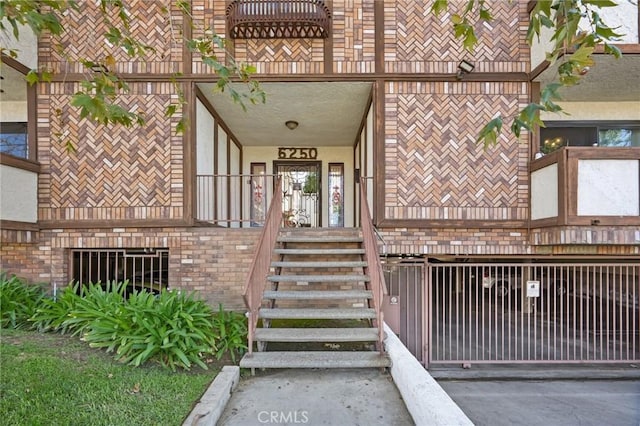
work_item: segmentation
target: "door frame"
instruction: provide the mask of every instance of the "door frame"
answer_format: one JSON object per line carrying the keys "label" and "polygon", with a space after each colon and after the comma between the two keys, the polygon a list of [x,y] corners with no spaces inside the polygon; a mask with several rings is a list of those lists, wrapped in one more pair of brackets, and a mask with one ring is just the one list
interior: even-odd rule
{"label": "door frame", "polygon": [[318,160],[273,160],[273,169],[274,181],[279,175],[279,167],[286,166],[310,166],[315,167],[317,179],[317,189],[316,214],[316,222],[318,228],[322,227],[323,208],[322,197],[322,180],[323,166],[322,161]]}

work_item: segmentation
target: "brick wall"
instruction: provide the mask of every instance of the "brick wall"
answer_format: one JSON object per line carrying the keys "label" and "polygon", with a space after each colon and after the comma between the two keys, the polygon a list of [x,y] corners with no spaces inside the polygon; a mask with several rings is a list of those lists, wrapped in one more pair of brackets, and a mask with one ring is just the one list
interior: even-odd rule
{"label": "brick wall", "polygon": [[169,284],[171,288],[187,291],[196,291],[214,307],[221,303],[228,309],[243,309],[242,290],[253,256],[255,244],[261,229],[192,228],[188,229],[148,228],[144,229],[117,228],[113,229],[57,230],[40,231],[38,238],[30,243],[24,242],[3,242],[0,252],[0,269],[35,281],[48,282],[59,287],[65,286],[69,281],[69,249],[101,249],[153,247],[169,249]]}

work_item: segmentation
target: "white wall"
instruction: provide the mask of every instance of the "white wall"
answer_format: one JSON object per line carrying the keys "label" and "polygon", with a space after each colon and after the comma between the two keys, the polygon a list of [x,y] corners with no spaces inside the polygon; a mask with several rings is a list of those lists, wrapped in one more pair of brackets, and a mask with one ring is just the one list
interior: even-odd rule
{"label": "white wall", "polygon": [[557,217],[558,213],[558,164],[553,164],[535,171],[531,175],[531,219],[534,220],[552,217]]}
{"label": "white wall", "polygon": [[[632,2],[627,0],[617,0],[618,5],[616,7],[604,8],[595,8],[602,19],[609,27],[614,28],[617,33],[621,33],[624,35],[615,43],[629,43],[634,44],[638,43],[638,20],[637,1]],[[534,69],[544,61],[546,52],[550,52],[554,45],[550,40],[554,32],[552,29],[543,28],[541,31],[540,39],[534,38],[531,48],[530,54],[531,60],[531,69]],[[584,18],[580,24],[581,29],[589,30],[588,21]]]}
{"label": "white wall", "polygon": [[[316,161],[322,161],[322,222],[325,226],[328,222],[328,203],[329,191],[326,186],[328,181],[328,163],[343,163],[345,172],[344,181],[344,185],[345,227],[353,227],[354,203],[353,195],[354,179],[353,172],[354,168],[353,159],[353,147],[334,147],[336,146],[325,147],[317,146],[318,156]],[[243,148],[243,170],[249,173],[251,163],[266,163],[266,172],[269,176],[273,174],[273,161],[278,159],[278,147],[267,147],[247,146]],[[246,191],[245,202],[248,203],[249,191]],[[272,188],[270,187],[268,193],[271,194]],[[268,200],[271,201],[271,196],[269,195]],[[267,179],[270,183],[272,179]]]}
{"label": "white wall", "polygon": [[640,216],[640,194],[639,169],[640,162],[636,160],[615,160],[604,159],[600,160],[578,160],[578,186],[577,215],[582,216]]}
{"label": "white wall", "polygon": [[[634,44],[638,43],[638,11],[637,0],[632,1],[626,0],[617,0],[618,5],[615,7],[596,9],[602,19],[609,27],[614,28],[617,33],[624,33],[623,37],[615,43],[629,43]],[[586,19],[583,19],[580,26],[582,28],[588,28]]]}
{"label": "white wall", "polygon": [[557,102],[567,114],[561,113],[551,113],[541,112],[541,119],[544,121],[587,121],[602,120],[623,121],[640,120],[640,102]]}
{"label": "white wall", "polygon": [[38,178],[37,173],[20,169],[5,165],[0,165],[0,219],[5,220],[33,223],[37,223],[37,184]]}
{"label": "white wall", "polygon": [[[230,179],[230,185],[231,209],[230,216],[232,219],[239,220],[241,215],[241,189],[240,164],[240,150],[233,142],[230,146],[231,149],[230,154],[230,165],[229,174],[233,176]],[[232,222],[230,227],[240,227],[240,222]]]}
{"label": "white wall", "polygon": [[17,52],[17,56],[16,60],[28,67],[34,69],[38,67],[38,62],[37,53],[38,47],[37,38],[33,32],[27,25],[19,25],[19,40],[16,40],[12,32],[12,28],[8,21],[4,20],[3,23],[6,29],[5,31],[0,31],[0,44],[7,49],[15,49]]}
{"label": "white wall", "polygon": [[0,110],[0,122],[28,122],[28,109],[27,102],[17,101],[7,101],[1,103]]}
{"label": "white wall", "polygon": [[214,174],[214,147],[213,143],[215,120],[200,101],[196,101],[196,121],[197,125],[196,134],[196,142],[197,174]]}

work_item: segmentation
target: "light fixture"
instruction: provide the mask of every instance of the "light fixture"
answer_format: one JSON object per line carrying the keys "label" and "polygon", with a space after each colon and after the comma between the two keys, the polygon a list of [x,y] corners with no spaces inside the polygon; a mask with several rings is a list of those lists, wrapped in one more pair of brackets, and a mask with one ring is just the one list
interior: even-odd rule
{"label": "light fixture", "polygon": [[471,73],[474,70],[475,66],[474,64],[465,60],[462,60],[458,65],[458,70],[456,76],[457,79],[460,80],[462,79],[463,75]]}
{"label": "light fixture", "polygon": [[285,122],[285,125],[288,129],[293,130],[297,128],[299,124],[297,121],[293,120],[289,120]]}

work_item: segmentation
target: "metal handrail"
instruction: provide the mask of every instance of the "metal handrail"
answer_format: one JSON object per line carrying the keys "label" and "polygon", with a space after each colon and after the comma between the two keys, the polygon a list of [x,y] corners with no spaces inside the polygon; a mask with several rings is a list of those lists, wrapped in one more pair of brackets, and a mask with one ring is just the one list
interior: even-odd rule
{"label": "metal handrail", "polygon": [[373,225],[372,218],[366,196],[366,184],[363,177],[361,178],[360,187],[360,219],[363,237],[366,260],[368,264],[367,271],[370,278],[369,285],[373,295],[373,308],[376,314],[376,325],[378,328],[378,346],[380,353],[384,352],[383,339],[384,334],[382,304],[383,298],[387,293],[382,265],[380,260],[375,229]]}
{"label": "metal handrail", "polygon": [[277,238],[282,222],[282,179],[278,177],[275,190],[267,214],[264,226],[258,242],[254,256],[245,285],[243,293],[243,298],[248,311],[248,353],[252,355],[253,349],[253,342],[264,291],[267,283],[266,279],[270,270],[272,257],[277,242]]}

